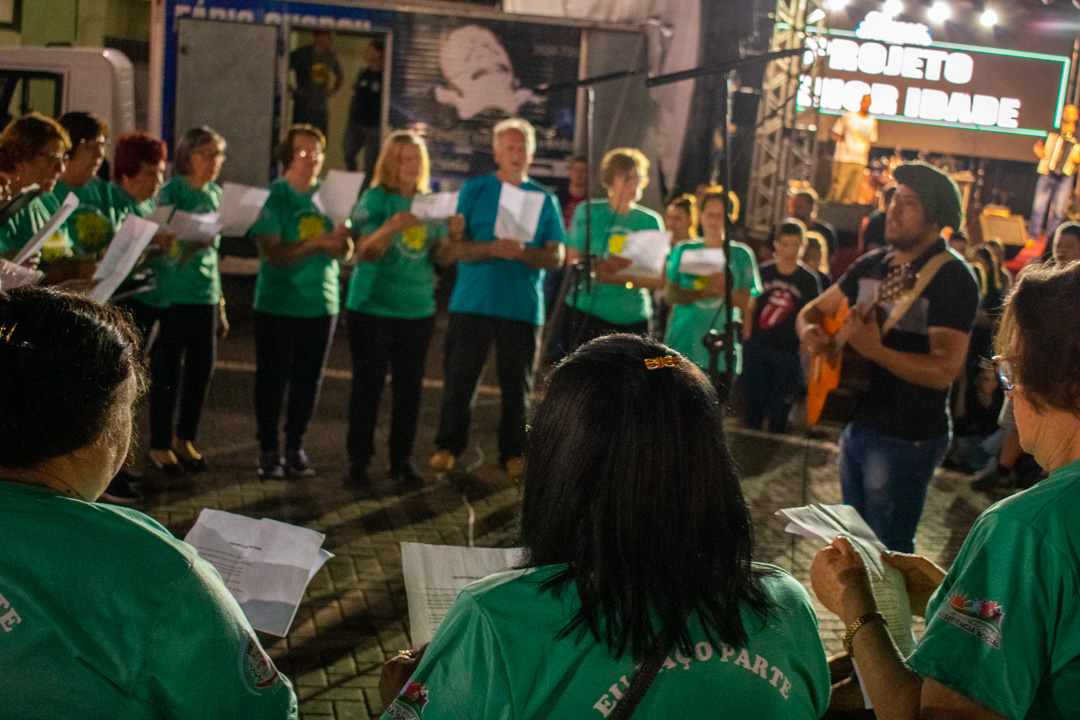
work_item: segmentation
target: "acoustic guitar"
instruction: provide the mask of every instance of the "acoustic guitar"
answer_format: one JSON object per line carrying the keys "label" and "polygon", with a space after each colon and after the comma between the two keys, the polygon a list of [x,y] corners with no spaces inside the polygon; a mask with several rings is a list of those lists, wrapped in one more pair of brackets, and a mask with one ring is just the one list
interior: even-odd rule
{"label": "acoustic guitar", "polygon": [[[844,321],[853,312],[865,322],[869,320],[879,303],[893,301],[900,302],[906,299],[905,295],[913,291],[917,276],[908,263],[892,268],[884,279],[878,283],[871,294],[851,307],[845,296],[834,314],[823,319],[822,327],[831,337],[830,345],[825,351],[811,357],[807,398],[807,418],[809,427],[815,425],[820,419],[830,393],[841,386],[843,348],[846,344],[849,333]],[[844,372],[844,381],[849,387],[849,396],[858,392],[860,383],[851,379],[852,372]],[[892,328],[892,324],[883,329],[883,334]]]}

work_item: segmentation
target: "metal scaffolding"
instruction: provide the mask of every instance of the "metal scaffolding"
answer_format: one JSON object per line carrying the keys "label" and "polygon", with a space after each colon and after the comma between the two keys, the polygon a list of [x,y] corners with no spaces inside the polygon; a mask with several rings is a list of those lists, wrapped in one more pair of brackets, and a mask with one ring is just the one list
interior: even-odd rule
{"label": "metal scaffolding", "polygon": [[[790,181],[811,181],[817,149],[817,131],[820,115],[816,96],[813,108],[799,113],[796,107],[796,96],[800,86],[800,75],[810,75],[811,89],[819,87],[815,81],[824,63],[816,61],[805,67],[802,54],[772,62],[765,71],[759,108],[747,202],[746,223],[751,230],[769,231],[785,212],[785,198]],[[817,29],[823,28],[826,16],[825,0],[777,0],[770,51],[777,51],[805,47],[807,19],[812,18]]]}

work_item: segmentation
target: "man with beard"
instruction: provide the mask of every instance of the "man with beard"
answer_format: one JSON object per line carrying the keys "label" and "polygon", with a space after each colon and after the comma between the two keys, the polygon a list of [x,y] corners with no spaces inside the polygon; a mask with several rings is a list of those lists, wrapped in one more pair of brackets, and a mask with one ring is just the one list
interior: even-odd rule
{"label": "man with beard", "polygon": [[[855,405],[854,415],[841,436],[840,473],[844,501],[857,509],[886,546],[895,551],[911,552],[930,477],[947,452],[951,432],[947,404],[950,385],[964,367],[969,335],[978,305],[978,288],[967,265],[948,248],[940,233],[944,227],[962,228],[961,200],[956,186],[941,170],[916,162],[896,169],[897,190],[886,212],[886,239],[891,246],[868,253],[857,260],[839,281],[801,311],[797,324],[803,350],[815,355],[825,351],[832,341],[820,325],[825,316],[834,315],[845,299],[854,308],[846,321],[849,345],[870,362],[870,385]],[[881,281],[900,276],[910,278],[911,291],[873,303]],[[859,300],[867,308],[865,316],[856,310]]]}

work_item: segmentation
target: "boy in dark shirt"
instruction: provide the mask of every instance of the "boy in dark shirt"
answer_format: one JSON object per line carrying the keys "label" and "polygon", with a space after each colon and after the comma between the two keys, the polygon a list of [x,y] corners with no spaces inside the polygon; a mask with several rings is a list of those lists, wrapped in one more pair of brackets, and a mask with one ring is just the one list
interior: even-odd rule
{"label": "boy in dark shirt", "polygon": [[799,340],[795,325],[798,312],[821,292],[820,280],[800,259],[806,244],[806,228],[798,219],[790,218],[781,223],[773,243],[774,259],[761,264],[760,269],[763,292],[756,300],[749,339],[744,343],[744,363],[743,380],[745,393],[743,423],[748,428],[761,429],[764,416],[768,412],[768,429],[775,433],[786,433],[788,416],[802,371],[799,353]]}

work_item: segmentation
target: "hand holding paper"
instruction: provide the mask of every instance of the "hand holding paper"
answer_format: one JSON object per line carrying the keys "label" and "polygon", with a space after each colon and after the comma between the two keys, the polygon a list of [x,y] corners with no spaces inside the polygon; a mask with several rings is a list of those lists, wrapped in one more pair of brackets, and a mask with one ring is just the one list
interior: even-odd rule
{"label": "hand holding paper", "polygon": [[41,251],[48,239],[58,231],[74,210],[78,208],[80,201],[74,193],[69,192],[60,207],[28,241],[13,259],[14,264],[21,265],[31,257]]}
{"label": "hand holding paper", "polygon": [[682,253],[678,272],[698,276],[705,276],[725,272],[726,259],[722,248],[701,248],[693,250],[688,250]]}
{"label": "hand holding paper", "polygon": [[494,232],[496,238],[512,239],[523,245],[531,244],[536,234],[546,195],[540,192],[526,191],[508,183],[502,183]]}
{"label": "hand holding paper", "polygon": [[330,170],[326,178],[313,198],[313,203],[336,224],[343,224],[350,218],[352,210],[358,199],[366,175],[361,172],[350,172],[335,170]]}
{"label": "hand holding paper", "polygon": [[158,229],[158,225],[130,213],[124,220],[109,245],[105,255],[95,271],[93,278],[99,281],[89,293],[89,297],[99,303],[106,302],[129,274]]}
{"label": "hand holding paper", "polygon": [[445,220],[454,215],[457,207],[459,194],[455,192],[441,192],[424,195],[416,195],[412,202],[411,211],[421,222],[432,222]]}
{"label": "hand holding paper", "polygon": [[654,230],[630,232],[627,236],[618,256],[631,260],[631,265],[620,272],[621,275],[644,276],[658,276],[662,274],[670,245],[671,232]]}

